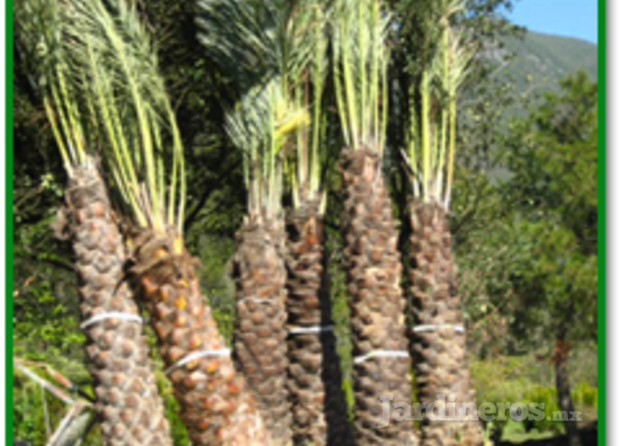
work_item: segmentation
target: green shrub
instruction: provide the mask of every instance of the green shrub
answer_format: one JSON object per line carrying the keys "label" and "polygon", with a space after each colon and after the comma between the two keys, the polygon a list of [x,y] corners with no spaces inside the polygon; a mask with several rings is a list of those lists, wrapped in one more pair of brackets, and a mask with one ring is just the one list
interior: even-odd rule
{"label": "green shrub", "polygon": [[598,395],[597,388],[591,387],[588,383],[584,381],[579,381],[574,387],[572,391],[572,399],[575,405],[588,407],[597,408]]}
{"label": "green shrub", "polygon": [[[554,419],[554,412],[559,411],[557,393],[554,382],[554,372],[552,364],[548,362],[534,361],[530,356],[493,358],[483,361],[472,361],[470,367],[471,377],[477,396],[477,405],[487,402],[494,404],[510,402],[522,402],[526,404],[537,403],[543,405],[544,418],[540,420],[534,420],[534,428],[541,432],[563,433],[564,429],[563,422]],[[580,379],[572,390],[572,397],[574,404],[579,411],[581,407],[597,408],[597,388],[590,385],[592,378],[587,371],[587,367],[582,367],[582,371],[573,370],[573,376],[585,375],[585,379]],[[509,423],[501,420],[497,420],[492,424],[501,429],[506,429],[511,425],[511,429],[516,430],[522,429],[521,423]],[[589,353],[585,348],[582,357],[586,357]]]}
{"label": "green shrub", "polygon": [[553,413],[559,411],[558,402],[558,398],[556,389],[552,387],[546,387],[537,385],[530,388],[524,395],[523,402],[528,405],[534,403],[541,404],[544,415],[543,419],[534,421],[534,427],[541,432],[548,431],[552,431],[556,433],[562,433],[564,429],[562,421],[555,421]]}

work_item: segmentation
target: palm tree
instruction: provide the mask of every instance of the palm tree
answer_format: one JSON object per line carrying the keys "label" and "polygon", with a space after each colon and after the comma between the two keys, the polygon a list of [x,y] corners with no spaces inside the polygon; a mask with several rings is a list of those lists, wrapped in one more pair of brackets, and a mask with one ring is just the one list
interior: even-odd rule
{"label": "palm tree", "polygon": [[[236,355],[278,437],[284,442],[292,438],[297,445],[311,440],[316,444],[325,444],[326,426],[324,418],[324,385],[322,379],[322,348],[318,333],[298,333],[309,324],[315,327],[321,324],[318,292],[321,282],[321,244],[313,245],[312,263],[305,272],[313,276],[306,287],[300,282],[302,261],[291,255],[293,245],[300,247],[297,234],[287,242],[282,204],[283,168],[287,171],[286,179],[304,182],[313,175],[312,185],[298,183],[293,188],[294,193],[305,189],[303,197],[295,195],[294,206],[298,212],[303,206],[311,213],[309,218],[317,220],[321,195],[318,182],[320,178],[319,139],[315,139],[312,156],[305,142],[309,131],[307,105],[302,96],[312,60],[317,64],[325,64],[326,42],[321,7],[316,1],[298,3],[287,0],[237,1],[228,0],[199,1],[200,10],[197,22],[201,30],[199,37],[210,55],[230,77],[236,80],[245,95],[228,117],[228,131],[233,142],[244,154],[248,203],[248,213],[237,236],[238,242],[235,258],[235,273],[238,285],[237,302],[238,316],[235,333]],[[341,384],[337,367],[333,372],[339,391]],[[331,412],[345,417],[345,405]],[[295,225],[290,218],[287,231],[291,233]],[[318,225],[311,235],[321,236]],[[300,298],[313,300],[301,306]],[[321,97],[321,86],[317,85],[316,96]],[[315,115],[320,111],[320,102],[316,102]],[[330,402],[338,395],[338,390],[330,395]],[[286,282],[291,293],[287,299]]]}
{"label": "palm tree", "polygon": [[405,303],[399,284],[402,269],[397,248],[397,232],[392,212],[392,204],[381,171],[387,116],[387,78],[388,52],[386,41],[390,17],[378,0],[340,0],[336,2],[333,24],[334,81],[345,146],[341,156],[341,168],[345,197],[341,226],[345,243],[344,255],[346,267],[354,361],[353,384],[355,397],[354,418],[356,440],[358,445],[412,445],[417,443],[412,424],[407,422],[393,422],[381,429],[384,400],[392,398],[396,402],[411,404],[411,390],[404,310]]}
{"label": "palm tree", "polygon": [[138,19],[134,4],[128,4],[121,0],[110,0],[105,4],[88,0],[74,0],[73,18],[77,23],[68,39],[74,49],[76,72],[85,73],[84,85],[94,98],[91,116],[106,139],[103,155],[112,178],[113,187],[129,220],[128,244],[132,254],[130,273],[135,294],[143,301],[158,339],[158,347],[166,367],[165,373],[172,382],[174,394],[181,406],[181,418],[194,445],[272,445],[271,440],[242,376],[237,373],[224,340],[218,331],[210,309],[200,292],[195,272],[198,262],[190,256],[183,242],[183,222],[186,191],[183,149],[177,125],[162,79],[157,70],[157,60],[145,29]]}
{"label": "palm tree", "polygon": [[[454,398],[455,405],[475,403],[474,392],[470,383],[464,329],[457,286],[456,269],[452,253],[449,220],[450,201],[456,141],[456,101],[474,52],[472,46],[463,44],[463,37],[449,22],[464,9],[464,0],[441,0],[439,20],[432,23],[433,28],[440,31],[438,44],[430,61],[422,72],[420,85],[410,87],[410,127],[407,134],[409,163],[414,197],[411,207],[410,273],[413,318],[416,323],[411,346],[420,403],[434,403],[439,409],[446,409],[447,398]],[[480,445],[484,442],[479,421],[470,422],[458,421],[448,422],[439,418],[424,418],[421,427],[421,442],[425,445],[455,445],[459,444]],[[420,99],[420,116],[416,111],[417,86]]]}
{"label": "palm tree", "polygon": [[286,160],[286,181],[291,208],[286,218],[287,234],[287,307],[289,336],[287,342],[289,361],[289,391],[292,402],[294,444],[302,445],[349,444],[352,440],[347,417],[347,409],[333,324],[330,298],[324,278],[324,218],[326,202],[325,175],[333,156],[328,151],[324,139],[326,117],[321,105],[326,75],[329,67],[327,57],[328,38],[327,31],[327,13],[319,2],[309,2],[304,5],[311,11],[306,23],[298,21],[295,26],[299,29],[310,29],[305,38],[313,42],[312,56],[308,67],[301,73],[301,79],[296,81],[292,99],[297,106],[311,110],[311,124],[297,131],[292,152]]}
{"label": "palm tree", "polygon": [[287,133],[281,131],[291,124],[278,115],[284,106],[277,79],[265,87],[249,92],[227,119],[227,131],[236,145],[246,151],[244,161],[246,186],[248,191],[248,212],[237,235],[237,245],[234,260],[234,275],[237,281],[236,303],[238,316],[235,324],[234,335],[235,356],[264,412],[265,417],[278,444],[292,444],[290,407],[286,383],[288,362],[286,347],[286,303],[283,219],[281,200],[282,194],[282,161],[278,154],[287,138]]}
{"label": "palm tree", "polygon": [[134,301],[123,271],[126,255],[125,246],[93,150],[102,142],[97,131],[87,119],[87,105],[95,98],[71,81],[80,74],[73,71],[72,59],[72,41],[66,37],[74,33],[76,25],[72,13],[79,2],[70,1],[61,3],[50,0],[27,0],[16,5],[15,14],[18,33],[17,45],[32,67],[48,120],[62,158],[68,179],[64,207],[59,213],[58,234],[70,239],[76,256],[75,267],[79,280],[80,312],[83,321],[81,327],[87,340],[86,352],[96,398],[96,409],[102,419],[100,428],[103,442],[107,445],[172,445],[169,426],[159,394],[139,311]]}

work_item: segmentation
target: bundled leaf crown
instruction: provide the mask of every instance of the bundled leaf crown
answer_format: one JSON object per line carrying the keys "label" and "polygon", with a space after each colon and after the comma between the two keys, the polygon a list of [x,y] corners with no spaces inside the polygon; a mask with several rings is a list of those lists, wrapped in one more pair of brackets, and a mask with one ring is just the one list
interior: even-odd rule
{"label": "bundled leaf crown", "polygon": [[32,54],[37,66],[37,84],[43,97],[48,120],[52,128],[68,174],[72,175],[73,167],[86,161],[86,152],[101,146],[103,157],[112,173],[112,182],[138,226],[161,232],[174,225],[181,234],[185,204],[186,188],[182,142],[173,112],[157,67],[157,59],[148,34],[140,20],[134,4],[119,0],[100,1],[70,0],[59,2],[52,0],[24,0],[16,9],[16,20],[21,28],[19,33],[24,51]]}
{"label": "bundled leaf crown", "polygon": [[[475,50],[474,45],[463,45],[464,37],[451,22],[465,10],[465,0],[443,0],[438,3],[439,11],[437,21],[428,24],[439,30],[439,42],[423,69],[419,85],[411,84],[409,92],[410,126],[406,129],[407,151],[406,157],[410,168],[414,196],[425,202],[435,202],[449,210],[453,177],[456,139],[457,99],[464,82],[468,74]],[[416,103],[417,92],[420,98],[420,113],[417,112]]]}

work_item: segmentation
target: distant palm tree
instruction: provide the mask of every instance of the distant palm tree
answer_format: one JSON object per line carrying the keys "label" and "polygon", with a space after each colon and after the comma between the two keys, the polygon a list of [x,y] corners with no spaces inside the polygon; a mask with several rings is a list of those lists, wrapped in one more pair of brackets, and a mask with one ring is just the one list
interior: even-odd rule
{"label": "distant palm tree", "polygon": [[143,300],[158,340],[158,347],[166,367],[165,373],[172,382],[174,394],[181,406],[181,418],[194,445],[273,445],[272,441],[243,378],[235,369],[224,339],[218,331],[210,309],[200,291],[195,271],[198,263],[186,250],[183,239],[183,225],[186,191],[183,149],[177,125],[147,32],[138,19],[135,4],[117,0],[108,0],[105,4],[90,0],[73,0],[74,6],[71,17],[76,25],[64,39],[71,44],[73,72],[80,74],[91,101],[91,118],[105,138],[102,155],[111,176],[113,187],[128,220],[127,241],[132,260],[130,275],[136,296]]}
{"label": "distant palm tree", "polygon": [[[456,15],[464,10],[464,0],[443,0],[438,3],[439,13],[429,26],[435,31],[440,30],[435,53],[422,72],[420,86],[412,85],[410,92],[410,127],[407,132],[409,162],[414,197],[411,208],[410,273],[413,318],[416,322],[411,346],[419,403],[433,403],[440,408],[446,408],[447,399],[454,396],[456,405],[476,402],[469,375],[464,326],[457,286],[456,269],[452,252],[449,213],[456,140],[456,103],[458,94],[465,78],[474,52],[472,46],[463,45],[463,36],[449,24]],[[421,443],[425,445],[483,445],[483,434],[479,422],[447,421],[425,417],[421,426]],[[415,97],[420,97],[420,115],[416,114]],[[438,395],[446,399],[437,400]]]}
{"label": "distant palm tree", "polygon": [[404,313],[405,302],[399,285],[402,267],[397,249],[397,231],[392,211],[392,204],[383,176],[382,165],[387,117],[388,87],[387,69],[389,56],[386,41],[390,17],[379,0],[335,0],[332,24],[333,32],[334,78],[338,107],[345,144],[341,157],[341,169],[345,198],[341,227],[345,243],[344,256],[347,279],[354,361],[353,371],[355,436],[357,445],[415,445],[417,441],[412,423],[394,421],[382,429],[383,399],[392,397],[395,402],[411,404],[411,385]]}
{"label": "distant palm tree", "polygon": [[17,36],[16,41],[31,67],[42,98],[47,118],[54,135],[68,178],[64,207],[59,214],[56,231],[71,240],[76,258],[75,266],[79,280],[80,312],[83,321],[81,327],[86,337],[87,366],[92,377],[96,400],[95,407],[101,418],[100,431],[104,445],[172,445],[169,426],[159,394],[139,311],[125,277],[126,248],[99,167],[94,157],[94,149],[103,142],[97,129],[88,118],[88,106],[97,99],[92,93],[81,88],[81,73],[73,70],[73,41],[67,37],[76,33],[80,26],[74,12],[79,11],[93,15],[108,14],[99,1],[87,2],[70,0],[62,3],[51,0],[25,0],[16,4],[15,13]]}

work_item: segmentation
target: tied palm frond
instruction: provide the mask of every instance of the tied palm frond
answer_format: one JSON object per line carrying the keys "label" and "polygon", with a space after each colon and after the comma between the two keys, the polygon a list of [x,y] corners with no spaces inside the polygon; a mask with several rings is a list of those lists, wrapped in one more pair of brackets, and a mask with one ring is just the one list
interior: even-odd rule
{"label": "tied palm frond", "polygon": [[384,144],[388,95],[387,91],[388,85],[387,72],[389,52],[386,42],[391,20],[390,14],[383,8],[379,0],[337,0],[334,6],[333,25],[334,78],[338,105],[345,143],[355,149],[365,145],[382,153]]}
{"label": "tied palm frond", "polygon": [[451,21],[465,10],[465,2],[461,0],[443,0],[440,5],[441,11],[435,28],[440,30],[440,38],[430,63],[423,69],[419,86],[420,100],[420,116],[416,111],[415,100],[416,88],[413,84],[409,89],[410,103],[410,124],[407,134],[409,162],[412,173],[414,196],[422,199],[426,202],[437,201],[449,209],[454,166],[456,131],[456,101],[469,72],[475,49],[474,44],[464,44],[464,37],[460,31],[451,25]]}
{"label": "tied palm frond", "polygon": [[251,218],[260,220],[264,217],[275,217],[281,209],[280,199],[282,192],[283,149],[291,135],[299,129],[307,126],[309,118],[306,110],[292,107],[290,102],[283,96],[279,77],[263,87],[256,87],[245,95],[232,111],[227,114],[226,130],[234,144],[244,153],[244,176],[248,194],[248,208]]}
{"label": "tied palm frond", "polygon": [[66,48],[63,44],[63,37],[67,30],[66,10],[56,3],[46,0],[27,0],[17,3],[15,8],[16,40],[16,47],[19,54],[28,65],[31,75],[31,84],[42,97],[46,115],[62,158],[65,169],[69,177],[73,176],[74,167],[86,161],[85,149],[93,143],[87,122],[83,122],[80,118],[82,106],[77,99],[81,97],[80,93],[70,81],[71,69]]}
{"label": "tied palm frond", "polygon": [[320,200],[319,210],[322,214],[325,207],[325,191],[322,186],[322,175],[329,160],[327,146],[323,144],[325,129],[325,113],[322,107],[322,97],[329,66],[327,54],[328,42],[328,13],[319,0],[306,2],[303,7],[308,9],[312,15],[311,22],[302,26],[310,25],[310,31],[307,38],[312,45],[312,56],[301,75],[300,79],[296,79],[292,100],[297,107],[309,110],[310,118],[310,125],[298,130],[295,141],[295,153],[286,158],[285,172],[287,184],[291,191],[293,205],[296,209],[307,200]]}
{"label": "tied palm frond", "polygon": [[104,157],[109,164],[121,196],[132,212],[138,226],[161,232],[168,226],[175,226],[181,234],[186,191],[182,145],[173,111],[166,93],[164,82],[158,72],[156,57],[147,32],[138,17],[135,4],[117,0],[106,2],[83,0],[71,0],[67,6],[72,24],[67,32],[66,45],[70,65],[74,74],[74,84],[79,85],[93,101],[92,112],[107,141]]}
{"label": "tied palm frond", "polygon": [[[16,9],[19,26],[19,44],[36,77],[35,89],[42,97],[46,114],[64,162],[69,179],[64,195],[65,203],[54,226],[71,240],[79,286],[80,316],[85,323],[80,326],[85,338],[87,365],[96,399],[95,406],[100,424],[102,444],[172,445],[169,426],[157,388],[148,354],[149,348],[143,330],[134,327],[140,311],[132,296],[125,271],[127,246],[119,229],[101,171],[94,161],[94,152],[105,140],[105,133],[100,132],[98,107],[102,105],[119,113],[110,115],[120,119],[110,125],[115,132],[124,132],[123,119],[127,113],[116,101],[115,93],[120,90],[115,78],[99,63],[92,66],[97,69],[90,72],[89,60],[104,59],[94,48],[104,48],[98,36],[82,32],[84,19],[107,19],[107,11],[98,0],[88,3],[70,0],[22,0]],[[99,316],[113,313],[122,314],[113,325],[96,323]],[[98,98],[90,87],[100,76],[106,93]]]}
{"label": "tied palm frond", "polygon": [[[229,115],[227,129],[234,144],[245,153],[245,174],[250,214],[256,216],[263,212],[273,216],[280,208],[279,201],[283,190],[282,177],[283,171],[287,171],[286,177],[290,184],[301,184],[314,175],[313,186],[318,183],[319,171],[319,145],[320,97],[326,70],[325,16],[318,0],[295,2],[287,0],[199,0],[197,22],[200,40],[207,52],[226,74],[236,80],[244,94],[235,108]],[[302,153],[303,149],[298,145],[294,160],[280,149],[296,134],[299,142],[309,130],[308,100],[304,100],[302,92],[309,84],[309,76],[314,81],[313,125],[313,160],[309,162],[309,156]]]}

